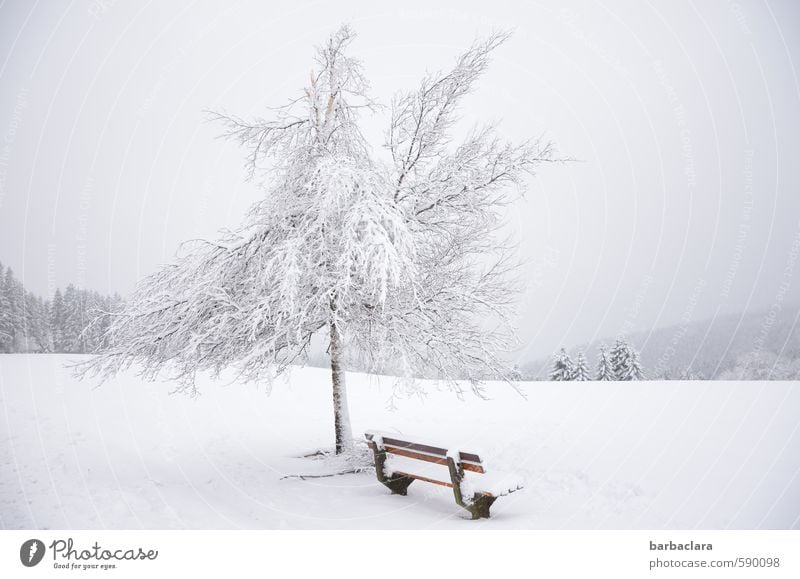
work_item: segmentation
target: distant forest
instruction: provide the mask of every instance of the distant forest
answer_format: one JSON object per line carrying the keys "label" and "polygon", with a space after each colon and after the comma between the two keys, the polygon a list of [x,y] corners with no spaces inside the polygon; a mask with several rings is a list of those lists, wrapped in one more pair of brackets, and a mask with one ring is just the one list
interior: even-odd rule
{"label": "distant forest", "polygon": [[44,299],[25,289],[21,281],[15,278],[11,268],[5,268],[0,262],[0,353],[44,352],[63,353],[88,353],[103,345],[111,314],[121,308],[122,300],[119,295],[107,296],[70,285],[63,291],[57,288],[51,300]]}
{"label": "distant forest", "polygon": [[[772,308],[738,315],[728,315],[630,334],[627,338],[640,354],[640,362],[645,371],[647,379],[656,380],[800,380],[800,307],[795,303],[780,303]],[[521,373],[525,380],[547,380],[552,367],[552,358],[543,358],[522,364]],[[605,341],[601,340],[566,350],[570,353],[582,352],[588,357],[598,355]]]}
{"label": "distant forest", "polygon": [[[800,380],[800,308],[795,304],[784,304],[778,312],[768,310],[737,316],[731,315],[632,334],[627,338],[636,351],[637,363],[646,369],[644,379],[659,380],[682,379],[742,380]],[[63,290],[57,289],[51,299],[44,299],[25,289],[21,281],[15,278],[12,270],[0,264],[0,353],[89,353],[106,344],[106,332],[114,312],[120,311],[124,302],[118,294],[107,296],[70,285]],[[525,362],[518,367],[519,378],[525,380],[576,379],[552,377],[554,357]],[[603,341],[598,341],[559,353],[560,357],[567,357],[569,352],[580,357],[602,356]],[[327,357],[320,351],[305,361],[311,365],[328,366]]]}

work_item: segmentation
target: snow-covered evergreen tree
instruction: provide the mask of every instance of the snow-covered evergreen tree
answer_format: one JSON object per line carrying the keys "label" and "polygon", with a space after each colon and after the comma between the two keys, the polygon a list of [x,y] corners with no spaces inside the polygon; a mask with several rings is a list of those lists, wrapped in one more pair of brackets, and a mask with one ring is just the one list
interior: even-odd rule
{"label": "snow-covered evergreen tree", "polygon": [[[107,376],[136,363],[146,379],[168,369],[186,391],[195,392],[194,377],[201,369],[217,372],[235,363],[244,379],[262,379],[304,360],[313,336],[321,332],[327,339],[332,377],[336,450],[342,453],[352,440],[346,401],[345,370],[348,358],[358,355],[371,371],[397,363],[412,385],[414,375],[431,371],[460,392],[460,378],[466,378],[477,393],[484,377],[510,376],[500,354],[511,345],[510,316],[517,288],[510,280],[516,266],[511,249],[495,242],[503,207],[510,202],[509,186],[521,186],[523,177],[552,156],[550,145],[533,141],[518,145],[504,143],[490,127],[477,130],[453,148],[451,133],[462,100],[488,66],[489,54],[506,38],[499,34],[477,43],[459,58],[451,71],[426,76],[418,89],[393,99],[385,146],[389,154],[385,161],[376,157],[360,131],[359,113],[376,110],[359,62],[346,54],[354,34],[344,26],[319,48],[309,85],[271,120],[248,121],[220,114],[230,136],[248,148],[248,175],[264,179],[268,194],[251,209],[243,226],[217,241],[188,244],[174,263],[145,279],[109,328],[110,346],[83,369]],[[488,330],[481,321],[487,314],[500,323]]]}
{"label": "snow-covered evergreen tree", "polygon": [[627,343],[624,338],[620,336],[616,339],[615,343],[610,352],[610,361],[613,374],[615,380],[621,380],[629,365],[629,360],[630,352]]}
{"label": "snow-covered evergreen tree", "polygon": [[84,306],[84,301],[80,291],[74,285],[69,284],[65,290],[63,299],[64,307],[62,345],[64,352],[77,353],[84,353],[82,333],[87,324],[83,310]]}
{"label": "snow-covered evergreen tree", "polygon": [[601,345],[599,350],[596,377],[595,379],[599,381],[611,381],[616,379],[605,345]]}
{"label": "snow-covered evergreen tree", "polygon": [[66,342],[65,331],[65,307],[63,295],[60,289],[57,288],[54,294],[52,304],[50,310],[50,326],[52,337],[53,347],[53,351],[57,352],[61,352],[65,351]]}
{"label": "snow-covered evergreen tree", "polygon": [[632,347],[628,346],[628,362],[622,373],[618,379],[627,381],[636,380],[643,380],[645,377],[640,365],[638,354]]}
{"label": "snow-covered evergreen tree", "polygon": [[7,293],[5,271],[1,263],[0,266],[0,352],[9,352],[13,351],[13,326],[10,302]]}
{"label": "snow-covered evergreen tree", "polygon": [[571,375],[570,379],[576,381],[590,381],[589,373],[586,360],[584,355],[581,351],[577,356]]}
{"label": "snow-covered evergreen tree", "polygon": [[50,302],[37,296],[38,312],[38,323],[39,330],[35,338],[40,351],[45,352],[53,352],[52,330],[50,326]]}
{"label": "snow-covered evergreen tree", "polygon": [[568,381],[572,379],[574,371],[574,366],[572,360],[566,352],[564,348],[561,348],[554,358],[553,367],[549,375],[549,379],[555,381]]}
{"label": "snow-covered evergreen tree", "polygon": [[3,288],[8,306],[8,318],[9,320],[6,332],[10,334],[9,341],[9,351],[18,352],[24,350],[25,318],[24,290],[21,283],[14,277],[12,269],[7,267]]}
{"label": "snow-covered evergreen tree", "polygon": [[614,379],[626,381],[643,379],[644,375],[639,362],[639,355],[627,342],[624,338],[619,337],[616,341],[611,353],[610,359],[611,365],[614,375]]}
{"label": "snow-covered evergreen tree", "polygon": [[25,336],[26,340],[25,351],[49,351],[48,344],[49,325],[43,311],[44,305],[43,301],[32,293],[25,291]]}

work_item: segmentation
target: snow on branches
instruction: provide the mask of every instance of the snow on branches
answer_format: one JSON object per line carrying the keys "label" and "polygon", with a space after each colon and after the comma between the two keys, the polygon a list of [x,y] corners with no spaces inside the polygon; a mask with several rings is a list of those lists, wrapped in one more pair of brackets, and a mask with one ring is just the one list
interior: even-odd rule
{"label": "snow on branches", "polygon": [[615,375],[608,357],[607,351],[605,345],[601,345],[599,349],[596,376],[595,380],[602,381],[611,381],[615,379]]}
{"label": "snow on branches", "polygon": [[590,377],[588,366],[584,353],[579,352],[574,363],[563,347],[553,358],[553,364],[548,377],[551,381],[587,381],[593,379],[599,381],[629,381],[642,380],[646,378],[639,362],[639,354],[623,337],[619,337],[609,355],[605,346],[601,345],[599,349],[597,363],[597,369],[594,379]]}
{"label": "snow on branches", "polygon": [[570,379],[574,381],[586,381],[590,380],[587,362],[583,353],[579,353],[575,362],[573,370]]}
{"label": "snow on branches", "polygon": [[564,348],[561,348],[554,358],[553,367],[548,378],[553,381],[567,381],[572,380],[574,372],[574,364]]}
{"label": "snow on branches", "polygon": [[611,366],[615,379],[623,381],[640,380],[644,379],[644,375],[639,362],[639,355],[624,338],[618,337],[610,354],[610,360]]}
{"label": "snow on branches", "polygon": [[375,370],[390,362],[411,377],[422,372],[433,373],[459,390],[458,379],[467,378],[477,392],[483,378],[509,375],[500,355],[511,344],[510,316],[516,290],[513,278],[515,263],[508,248],[494,239],[500,223],[499,209],[514,199],[509,185],[520,186],[540,163],[554,159],[551,145],[536,140],[518,145],[503,142],[490,126],[476,131],[459,145],[452,146],[450,132],[458,118],[458,106],[487,67],[490,53],[507,38],[500,33],[473,45],[448,72],[426,75],[418,89],[394,98],[385,143],[392,161],[377,159],[358,126],[363,111],[377,111],[359,62],[346,54],[354,33],[345,25],[317,50],[316,67],[300,96],[278,110],[275,119],[247,121],[231,115],[212,115],[225,125],[225,134],[246,147],[248,176],[264,178],[266,194],[249,212],[243,226],[216,241],[189,243],[175,262],[143,280],[110,329],[112,345],[83,369],[108,375],[136,363],[148,379],[165,370],[191,392],[197,370],[217,371],[236,363],[245,378],[256,379],[302,361],[314,334],[328,333],[333,366],[340,368],[346,357],[360,356]]}

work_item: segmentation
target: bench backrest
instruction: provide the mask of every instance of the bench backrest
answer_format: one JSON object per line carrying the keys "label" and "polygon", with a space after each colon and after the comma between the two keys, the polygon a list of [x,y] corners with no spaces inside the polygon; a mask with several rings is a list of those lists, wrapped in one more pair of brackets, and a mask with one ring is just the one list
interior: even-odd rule
{"label": "bench backrest", "polygon": [[[382,450],[388,453],[413,459],[447,466],[448,449],[398,438],[394,435],[390,435],[376,432],[368,432],[364,435],[371,444],[375,444],[379,439]],[[458,457],[454,457],[464,470],[480,473],[485,473],[485,469],[479,456],[475,453],[459,451]]]}

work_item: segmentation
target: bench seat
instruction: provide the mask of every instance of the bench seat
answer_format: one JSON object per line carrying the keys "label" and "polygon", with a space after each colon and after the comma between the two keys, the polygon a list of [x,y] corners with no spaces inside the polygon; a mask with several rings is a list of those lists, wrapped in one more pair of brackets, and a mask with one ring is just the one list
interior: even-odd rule
{"label": "bench seat", "polygon": [[[426,482],[452,488],[448,466],[423,462],[397,455],[388,455],[384,469],[387,476],[398,475],[411,477]],[[471,491],[497,497],[507,495],[522,487],[522,480],[516,474],[493,470],[482,474],[469,471],[465,471],[461,486],[463,490],[470,489]]]}
{"label": "bench seat", "polygon": [[498,471],[487,473],[484,462],[477,453],[449,449],[391,433],[368,431],[365,436],[374,456],[377,479],[395,494],[406,495],[408,486],[415,480],[452,488],[456,503],[471,512],[473,519],[489,517],[491,504],[498,498],[522,488],[521,481],[515,475]]}

